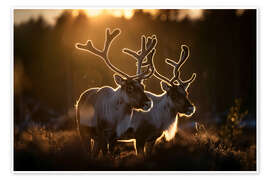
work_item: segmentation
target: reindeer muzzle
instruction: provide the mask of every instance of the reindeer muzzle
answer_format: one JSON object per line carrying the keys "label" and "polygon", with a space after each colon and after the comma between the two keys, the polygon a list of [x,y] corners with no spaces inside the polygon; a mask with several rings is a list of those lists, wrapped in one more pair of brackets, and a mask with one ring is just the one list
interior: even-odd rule
{"label": "reindeer muzzle", "polygon": [[191,114],[195,113],[195,107],[193,106],[189,106],[187,109],[186,114],[189,115],[193,115]]}

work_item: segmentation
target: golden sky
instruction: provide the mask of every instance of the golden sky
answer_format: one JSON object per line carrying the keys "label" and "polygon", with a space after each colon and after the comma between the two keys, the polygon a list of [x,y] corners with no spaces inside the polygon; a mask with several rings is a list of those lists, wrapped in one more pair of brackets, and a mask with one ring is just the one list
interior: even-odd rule
{"label": "golden sky", "polygon": [[48,23],[53,24],[54,24],[55,21],[57,17],[61,14],[63,10],[57,9],[50,10],[46,9],[17,9],[15,10],[14,11],[14,23],[16,24],[20,24],[18,23],[24,22],[30,19],[31,18],[36,19],[40,16],[42,16],[46,19]]}
{"label": "golden sky", "polygon": [[[54,25],[56,18],[65,10],[61,9],[18,9],[14,10],[14,23],[17,24],[24,22],[30,19],[31,18],[36,19],[40,16],[43,16],[46,21],[50,24]],[[112,15],[110,16],[119,17],[124,17],[128,19],[132,17],[134,13],[134,9],[85,9],[83,10],[88,16],[93,17],[97,17],[103,14]],[[204,9],[182,9],[178,11],[178,16],[177,14],[176,20],[180,21],[186,18],[190,19],[191,20],[197,20],[203,18]],[[156,9],[143,9],[144,13],[149,13],[154,16],[157,14],[158,10]],[[237,15],[240,16],[244,13],[245,9],[238,9],[236,12]],[[73,9],[75,10],[71,10],[73,15],[76,16],[79,14],[80,9]],[[165,19],[168,17],[164,17]]]}
{"label": "golden sky", "polygon": [[[14,23],[17,24],[24,22],[30,19],[31,18],[36,19],[40,16],[43,16],[49,24],[54,24],[56,19],[64,10],[58,9],[50,9],[52,10],[46,9],[16,9],[18,10],[14,10]],[[128,19],[132,17],[134,13],[134,9],[85,9],[87,10],[83,10],[88,16],[95,17],[99,16],[103,14],[108,14],[117,17],[124,17]],[[199,9],[188,9],[184,10],[181,10],[177,18],[180,20],[184,19],[186,17],[192,20],[198,19],[202,17],[203,15],[203,10]],[[149,13],[154,16],[157,12],[159,10],[153,9],[145,9],[143,10],[145,13]],[[72,10],[72,14],[75,16],[78,15],[79,10]]]}

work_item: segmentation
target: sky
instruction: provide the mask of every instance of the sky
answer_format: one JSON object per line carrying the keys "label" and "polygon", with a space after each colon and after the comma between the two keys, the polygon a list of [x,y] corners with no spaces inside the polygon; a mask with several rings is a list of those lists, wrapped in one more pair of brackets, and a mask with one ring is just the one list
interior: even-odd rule
{"label": "sky", "polygon": [[54,24],[57,17],[61,14],[63,10],[59,9],[50,10],[48,9],[16,9],[18,10],[14,10],[14,23],[17,24],[27,21],[31,18],[36,19],[40,16],[43,16],[49,24]]}
{"label": "sky", "polygon": [[[32,18],[36,20],[39,16],[43,16],[44,18],[48,23],[53,25],[55,23],[56,19],[64,10],[60,9],[15,9],[14,12],[14,23],[17,24],[27,21]],[[105,13],[117,17],[124,17],[128,19],[132,17],[134,13],[134,9],[87,9],[89,10],[84,10],[87,15],[93,17],[95,17]],[[199,9],[188,9],[184,10],[181,10],[177,18],[178,20],[182,20],[186,17],[192,20],[194,20],[199,19],[203,17],[203,10]],[[151,9],[144,9],[146,10],[142,10],[146,13],[150,13],[151,15],[155,15],[157,12],[157,10]],[[74,16],[78,15],[79,10],[75,10],[71,10]]]}

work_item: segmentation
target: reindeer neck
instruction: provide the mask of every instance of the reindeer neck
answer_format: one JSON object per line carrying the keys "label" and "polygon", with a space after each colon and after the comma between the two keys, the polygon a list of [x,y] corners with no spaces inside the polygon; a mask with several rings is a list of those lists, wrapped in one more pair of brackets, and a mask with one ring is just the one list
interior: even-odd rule
{"label": "reindeer neck", "polygon": [[112,98],[111,99],[113,105],[116,111],[124,111],[126,115],[127,114],[131,114],[132,112],[132,107],[125,101],[125,97],[123,97],[123,92],[122,92],[120,87],[118,87],[115,91],[115,92]]}
{"label": "reindeer neck", "polygon": [[176,112],[170,103],[169,100],[167,93],[165,93],[161,95],[157,101],[155,106],[153,107],[156,109],[162,112],[163,111],[167,116],[169,115],[175,117],[177,114],[177,110]]}
{"label": "reindeer neck", "polygon": [[[170,103],[168,97],[166,93],[164,93],[156,98],[155,103],[152,110],[151,111],[151,115],[153,120],[152,124],[153,123],[162,130],[166,130],[167,129],[169,125],[173,123],[177,114],[177,113],[173,108]],[[157,123],[158,122],[160,123]]]}

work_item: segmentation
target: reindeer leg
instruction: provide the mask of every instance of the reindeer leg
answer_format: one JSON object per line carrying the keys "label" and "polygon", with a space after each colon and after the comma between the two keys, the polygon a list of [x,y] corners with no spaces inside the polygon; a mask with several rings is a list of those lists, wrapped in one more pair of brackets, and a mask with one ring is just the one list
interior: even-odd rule
{"label": "reindeer leg", "polygon": [[91,149],[91,142],[90,140],[91,134],[89,130],[89,127],[85,127],[81,126],[79,130],[81,143],[82,147],[86,154],[90,155]]}
{"label": "reindeer leg", "polygon": [[92,158],[97,159],[98,157],[98,155],[101,149],[100,147],[100,143],[98,138],[95,138],[94,140],[94,144],[92,154],[91,153],[92,157]]}
{"label": "reindeer leg", "polygon": [[144,158],[144,153],[145,139],[136,139],[136,143],[137,155],[141,156],[141,154]]}
{"label": "reindeer leg", "polygon": [[117,141],[115,138],[109,142],[109,151],[113,158],[114,158],[116,154],[115,153],[115,149],[117,142]]}
{"label": "reindeer leg", "polygon": [[146,155],[149,156],[151,155],[154,147],[155,141],[156,140],[150,140],[152,141],[147,141],[147,145],[146,148],[147,146],[146,151]]}
{"label": "reindeer leg", "polygon": [[89,156],[91,152],[91,141],[90,137],[85,136],[81,136],[81,138],[82,146],[85,151]]}
{"label": "reindeer leg", "polygon": [[150,156],[151,155],[154,148],[155,143],[157,139],[158,138],[163,134],[159,131],[156,132],[156,133],[149,137],[152,137],[148,139],[147,140],[147,146],[146,150],[147,156]]}
{"label": "reindeer leg", "polygon": [[100,146],[104,157],[105,156],[108,154],[108,147],[107,146],[108,144],[106,140],[103,140],[100,145],[102,146]]}
{"label": "reindeer leg", "polygon": [[118,143],[117,141],[116,132],[112,133],[112,134],[109,141],[109,151],[113,158],[115,158],[116,153],[115,152],[115,148]]}
{"label": "reindeer leg", "polygon": [[[103,129],[103,134],[102,139],[104,139],[100,142],[102,142],[101,147],[102,151],[104,156],[108,154],[108,152],[112,153],[114,149],[114,147],[116,140],[116,133],[111,129],[105,129],[104,131]],[[109,149],[108,147],[109,144]]]}
{"label": "reindeer leg", "polygon": [[104,157],[106,155],[108,150],[107,146],[107,142],[105,138],[103,137],[105,136],[100,136],[96,138],[94,143],[93,154],[94,157],[98,157],[98,155],[100,151],[101,150],[103,154]]}

